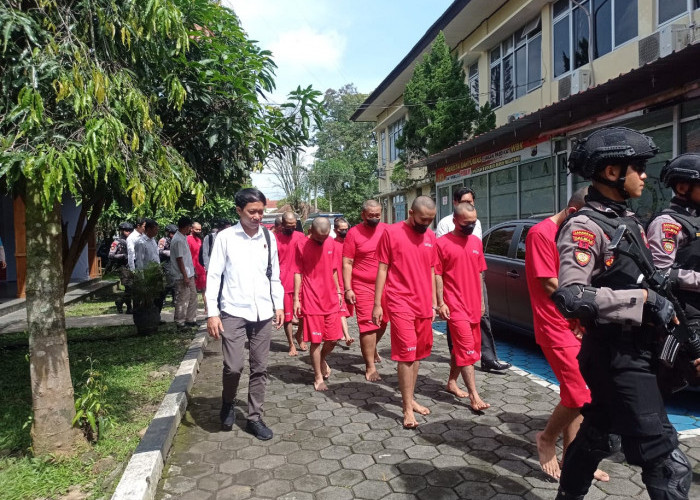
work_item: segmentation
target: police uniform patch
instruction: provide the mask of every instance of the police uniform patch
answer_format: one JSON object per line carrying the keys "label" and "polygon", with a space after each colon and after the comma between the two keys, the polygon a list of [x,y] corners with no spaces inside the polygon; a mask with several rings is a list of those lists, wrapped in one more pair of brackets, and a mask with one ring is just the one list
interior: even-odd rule
{"label": "police uniform patch", "polygon": [[616,256],[612,255],[606,259],[605,262],[605,266],[609,268],[610,267],[614,264],[615,258],[615,257]]}
{"label": "police uniform patch", "polygon": [[[579,229],[572,231],[572,238],[574,242],[578,243],[579,248],[583,249],[587,249],[595,243],[595,235],[592,231]],[[589,261],[590,259],[590,253],[589,255]]]}
{"label": "police uniform patch", "polygon": [[590,262],[591,258],[591,254],[588,250],[580,248],[574,251],[576,261],[580,266],[584,267]]}
{"label": "police uniform patch", "polygon": [[663,238],[662,241],[662,247],[665,253],[670,254],[668,255],[672,254],[675,249],[675,242],[673,238]]}
{"label": "police uniform patch", "polygon": [[679,234],[681,227],[679,224],[671,223],[662,223],[661,229],[664,234],[665,238],[671,238]]}

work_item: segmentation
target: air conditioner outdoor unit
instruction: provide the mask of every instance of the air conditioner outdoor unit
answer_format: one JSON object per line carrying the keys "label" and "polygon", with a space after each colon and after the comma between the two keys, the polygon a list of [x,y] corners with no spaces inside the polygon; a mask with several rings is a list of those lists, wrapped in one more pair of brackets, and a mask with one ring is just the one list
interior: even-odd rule
{"label": "air conditioner outdoor unit", "polygon": [[682,24],[672,24],[662,27],[659,31],[659,43],[660,57],[664,57],[687,46],[689,42],[688,29],[686,25]]}
{"label": "air conditioner outdoor unit", "polygon": [[571,94],[571,74],[561,78],[558,82],[558,95],[559,101],[569,97]]}
{"label": "air conditioner outdoor unit", "polygon": [[521,118],[525,116],[525,113],[523,112],[516,112],[507,116],[507,122],[510,123]]}
{"label": "air conditioner outdoor unit", "polygon": [[572,72],[571,79],[571,95],[573,95],[586,90],[590,87],[591,83],[591,71],[589,70],[580,69]]}

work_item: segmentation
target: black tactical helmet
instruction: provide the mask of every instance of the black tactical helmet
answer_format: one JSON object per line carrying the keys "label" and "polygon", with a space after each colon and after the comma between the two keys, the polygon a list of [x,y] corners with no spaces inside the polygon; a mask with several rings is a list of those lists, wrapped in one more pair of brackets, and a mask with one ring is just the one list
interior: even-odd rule
{"label": "black tactical helmet", "polygon": [[131,223],[127,222],[123,222],[118,225],[119,230],[128,231],[133,231],[134,227]]}
{"label": "black tactical helmet", "polygon": [[671,160],[666,162],[660,173],[660,180],[668,187],[672,187],[678,182],[700,182],[700,153],[687,153],[678,156]]}
{"label": "black tactical helmet", "polygon": [[646,160],[653,157],[659,151],[651,138],[636,131],[625,127],[611,127],[595,131],[586,138],[577,141],[569,158],[568,167],[571,172],[579,175],[585,179],[591,179],[597,171],[601,170],[610,164],[629,163]]}
{"label": "black tactical helmet", "polygon": [[167,233],[176,233],[178,230],[177,226],[174,224],[170,224],[166,225],[165,229]]}

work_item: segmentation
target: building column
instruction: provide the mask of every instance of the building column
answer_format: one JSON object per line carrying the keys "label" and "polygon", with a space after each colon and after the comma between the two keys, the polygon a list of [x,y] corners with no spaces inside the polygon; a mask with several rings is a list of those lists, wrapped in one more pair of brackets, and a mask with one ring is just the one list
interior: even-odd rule
{"label": "building column", "polygon": [[14,200],[13,208],[14,216],[15,246],[15,255],[17,282],[17,297],[24,298],[26,289],[26,226],[25,222],[26,218],[26,212],[24,200],[18,195]]}

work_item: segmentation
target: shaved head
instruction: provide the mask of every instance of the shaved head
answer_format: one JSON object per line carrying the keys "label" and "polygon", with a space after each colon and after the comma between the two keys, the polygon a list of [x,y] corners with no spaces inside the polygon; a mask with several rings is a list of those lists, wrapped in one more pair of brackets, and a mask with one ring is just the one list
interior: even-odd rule
{"label": "shaved head", "polygon": [[419,196],[415,198],[411,206],[411,210],[416,211],[423,209],[431,210],[435,210],[436,208],[435,202],[430,197],[426,196]]}
{"label": "shaved head", "polygon": [[471,203],[463,202],[456,205],[454,209],[454,216],[457,217],[476,212],[475,207]]}
{"label": "shaved head", "polygon": [[294,221],[296,224],[296,216],[294,212],[292,211],[287,211],[282,214],[282,219],[285,221]]}
{"label": "shaved head", "polygon": [[314,232],[320,236],[327,235],[330,233],[331,226],[328,218],[324,217],[316,217],[312,222],[311,228]]}
{"label": "shaved head", "polygon": [[381,208],[381,206],[379,202],[375,200],[371,199],[370,200],[366,200],[362,205],[362,212],[367,212],[369,209],[374,208]]}

